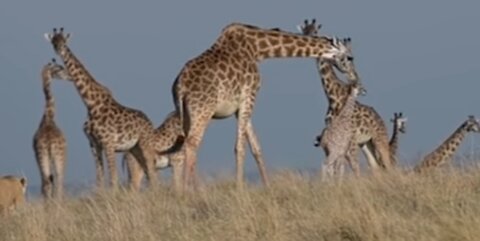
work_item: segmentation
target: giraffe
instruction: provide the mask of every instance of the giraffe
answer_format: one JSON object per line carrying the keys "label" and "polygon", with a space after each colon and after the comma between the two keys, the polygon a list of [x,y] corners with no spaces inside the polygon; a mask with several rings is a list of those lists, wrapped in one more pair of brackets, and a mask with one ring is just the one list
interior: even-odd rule
{"label": "giraffe", "polygon": [[68,41],[71,35],[64,32],[62,27],[58,32],[55,27],[52,33],[46,33],[45,37],[52,45],[55,52],[63,61],[72,78],[71,79],[84,103],[86,107],[88,115],[87,121],[84,124],[83,129],[89,141],[90,147],[95,160],[96,168],[96,181],[97,187],[102,187],[104,182],[104,175],[103,152],[105,153],[110,179],[110,184],[115,190],[118,186],[118,177],[115,158],[115,152],[129,152],[134,155],[144,171],[146,172],[147,178],[152,186],[156,185],[155,171],[153,167],[155,154],[150,146],[148,141],[152,134],[154,129],[153,125],[147,116],[141,111],[120,104],[114,97],[110,90],[95,79],[74,54],[68,46]]}
{"label": "giraffe", "polygon": [[441,166],[446,164],[452,157],[463,140],[467,132],[480,132],[480,122],[473,115],[469,115],[467,120],[462,123],[442,144],[433,151],[425,156],[422,161],[418,165],[414,167],[414,172],[424,172],[433,168]]}
{"label": "giraffe", "polygon": [[399,134],[402,133],[406,133],[406,126],[407,118],[403,116],[403,112],[394,112],[394,117],[390,120],[393,124],[392,134],[389,143],[390,152],[392,156],[397,156]]}
{"label": "giraffe", "polygon": [[[206,129],[211,119],[223,119],[235,114],[237,121],[236,141],[235,145],[236,173],[236,184],[240,189],[243,185],[244,172],[243,167],[245,156],[245,142],[248,141],[252,153],[257,163],[263,183],[268,187],[268,180],[263,157],[258,139],[254,130],[251,118],[255,101],[260,85],[260,77],[258,69],[258,62],[270,58],[305,57],[323,57],[327,59],[335,59],[340,66],[347,50],[343,43],[336,38],[308,36],[282,31],[278,29],[264,29],[259,27],[241,23],[232,23],[224,27],[220,35],[211,47],[198,56],[188,61],[181,70],[173,84],[172,91],[175,107],[179,114],[185,139],[181,149],[185,155],[185,160],[183,178],[183,190],[191,184],[191,180],[195,180],[197,152]],[[352,79],[358,79],[357,73],[353,70],[348,73],[348,77]]]}
{"label": "giraffe", "polygon": [[41,121],[33,137],[33,147],[37,163],[40,171],[41,183],[41,190],[44,198],[49,198],[56,197],[60,198],[63,196],[64,174],[67,157],[67,142],[61,129],[55,124],[55,101],[50,88],[52,79],[61,79],[65,80],[70,79],[68,72],[62,65],[56,63],[55,58],[42,68],[41,74],[43,90],[46,103]]}
{"label": "giraffe", "polygon": [[[183,142],[182,129],[177,111],[173,111],[167,115],[167,116],[161,125],[155,129],[152,140],[155,150],[159,153],[163,152],[164,154],[157,158],[155,164],[155,170],[161,170],[171,166],[173,170],[173,185],[177,191],[179,189],[181,174],[181,170],[183,163],[184,157],[182,152],[175,152],[176,148],[179,148]],[[129,153],[124,154],[123,162],[127,168],[129,187],[134,190],[139,190],[144,173],[136,161],[134,156]]]}
{"label": "giraffe", "polygon": [[[351,120],[354,124],[355,128],[355,141],[358,145],[352,145],[349,152],[352,157],[348,159],[352,169],[357,176],[360,174],[360,168],[356,156],[358,151],[358,147],[360,146],[366,158],[371,169],[376,170],[380,166],[388,168],[397,161],[390,155],[387,128],[381,117],[373,107],[361,103],[357,101],[355,105],[354,113]],[[328,107],[325,120],[327,125],[333,116],[337,116],[343,106],[348,95],[348,88],[342,80],[340,80],[334,70],[338,63],[325,58],[317,58],[317,68],[321,78],[324,91],[328,101]],[[314,18],[310,23],[306,19],[303,26],[298,24],[297,28],[305,35],[312,36],[317,36],[321,25],[318,26]],[[343,68],[336,68],[342,72],[355,69],[353,58],[351,54],[351,39],[348,38],[343,40],[344,44],[347,48],[349,53],[343,60]],[[367,90],[360,88],[361,94],[365,94]],[[374,156],[378,153],[379,159]]]}
{"label": "giraffe", "polygon": [[350,146],[355,144],[353,139],[354,135],[354,129],[355,127],[351,120],[355,107],[356,99],[360,91],[360,84],[357,82],[353,82],[346,86],[349,90],[349,95],[344,105],[337,116],[332,116],[331,120],[323,130],[319,136],[317,136],[317,141],[314,146],[323,148],[326,155],[326,159],[322,166],[322,180],[333,176],[335,170],[342,170],[344,169],[339,167],[343,165],[344,160],[348,160],[350,157],[347,152],[351,148]]}

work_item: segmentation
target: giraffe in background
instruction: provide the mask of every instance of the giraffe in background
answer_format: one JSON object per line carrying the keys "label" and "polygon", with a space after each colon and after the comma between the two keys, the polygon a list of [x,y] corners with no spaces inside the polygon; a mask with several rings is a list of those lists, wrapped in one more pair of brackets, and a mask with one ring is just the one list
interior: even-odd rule
{"label": "giraffe in background", "polygon": [[[249,142],[251,150],[255,158],[264,184],[269,185],[262,153],[258,139],[255,133],[251,119],[257,93],[260,87],[260,77],[258,69],[258,62],[270,58],[305,57],[332,59],[337,61],[340,67],[347,51],[343,43],[336,38],[308,36],[287,32],[276,29],[263,29],[255,26],[239,23],[233,23],[226,26],[212,46],[203,53],[187,62],[178,75],[173,85],[172,89],[175,106],[179,114],[185,138],[185,142],[180,151],[184,151],[185,157],[183,184],[184,190],[195,178],[197,154],[204,133],[209,123],[212,118],[220,119],[235,115],[237,119],[237,131],[235,148],[236,166],[236,179],[237,187],[243,187],[244,172],[243,168],[245,156],[245,141]],[[349,79],[358,79],[356,71],[352,71],[348,73]]]}
{"label": "giraffe in background", "polygon": [[424,172],[431,169],[445,165],[452,157],[465,137],[468,132],[480,132],[480,125],[479,120],[475,119],[474,115],[469,115],[467,120],[462,123],[442,144],[433,151],[424,157],[422,161],[418,165],[414,167],[414,172]]}
{"label": "giraffe in background", "polygon": [[398,139],[401,132],[403,134],[406,133],[406,126],[407,118],[403,116],[402,112],[397,113],[395,111],[394,116],[390,121],[393,123],[392,135],[389,142],[390,152],[392,156],[397,156],[398,144],[399,140]]}
{"label": "giraffe in background", "polygon": [[[358,147],[360,146],[367,159],[369,165],[372,170],[376,170],[380,166],[387,168],[392,164],[396,163],[396,160],[392,158],[389,147],[387,127],[381,117],[373,107],[363,104],[357,101],[355,105],[354,113],[351,120],[354,124],[355,128],[355,141],[358,145],[352,145],[349,151],[350,155],[354,155],[350,159],[350,165],[354,173],[358,176],[360,173],[360,168],[357,157]],[[324,58],[317,58],[317,68],[322,80],[322,85],[328,101],[328,108],[325,120],[327,125],[333,116],[337,116],[344,104],[349,94],[347,85],[338,77],[333,68],[339,64]],[[322,25],[317,25],[316,21],[314,18],[310,23],[306,19],[303,25],[298,25],[297,28],[302,34],[310,36],[317,36]],[[350,70],[355,69],[354,65],[353,56],[351,53],[351,39],[344,39],[344,44],[348,49],[349,54],[344,57],[343,62],[344,68],[336,68],[343,72]],[[365,94],[365,88],[360,88],[361,94]],[[375,154],[380,157],[376,159]]]}
{"label": "giraffe in background", "polygon": [[41,191],[44,198],[49,198],[56,197],[61,198],[63,195],[63,191],[65,167],[67,160],[67,143],[62,131],[55,122],[55,101],[50,87],[53,79],[60,79],[67,80],[71,78],[64,67],[56,63],[55,58],[42,68],[41,74],[43,90],[46,103],[41,121],[33,137],[33,148],[38,166],[40,171],[41,183]]}
{"label": "giraffe in background", "polygon": [[136,158],[142,168],[147,173],[147,178],[152,186],[156,185],[155,171],[153,166],[155,161],[156,155],[150,145],[149,141],[154,129],[153,125],[147,116],[141,111],[124,106],[115,99],[109,89],[98,82],[88,71],[67,45],[70,35],[64,32],[62,27],[61,30],[53,29],[53,33],[49,33],[45,34],[46,39],[51,43],[56,54],[60,56],[64,63],[66,68],[70,74],[73,82],[87,109],[88,118],[84,125],[84,131],[89,141],[96,165],[96,173],[97,187],[103,186],[104,180],[104,167],[102,154],[105,153],[110,176],[110,185],[115,189],[118,185],[118,177],[116,163],[115,152],[131,152]]}

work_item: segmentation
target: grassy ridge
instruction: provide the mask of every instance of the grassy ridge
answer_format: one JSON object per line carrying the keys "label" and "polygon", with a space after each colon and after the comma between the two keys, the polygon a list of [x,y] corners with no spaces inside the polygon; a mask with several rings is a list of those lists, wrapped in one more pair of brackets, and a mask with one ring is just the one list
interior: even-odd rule
{"label": "grassy ridge", "polygon": [[405,240],[480,240],[480,173],[478,169],[468,171],[448,170],[421,176],[417,175],[394,173],[388,176],[352,178],[348,176],[341,184],[329,183],[312,180],[291,172],[278,173],[273,176],[271,189],[267,189],[254,185],[250,186],[243,191],[236,191],[234,183],[230,181],[218,181],[208,185],[200,191],[177,197],[164,188],[137,194],[124,191],[98,193],[79,198],[68,198],[61,202],[44,203],[40,201],[32,202],[7,217],[0,217],[0,240],[33,240],[37,241],[66,240],[199,240]]}

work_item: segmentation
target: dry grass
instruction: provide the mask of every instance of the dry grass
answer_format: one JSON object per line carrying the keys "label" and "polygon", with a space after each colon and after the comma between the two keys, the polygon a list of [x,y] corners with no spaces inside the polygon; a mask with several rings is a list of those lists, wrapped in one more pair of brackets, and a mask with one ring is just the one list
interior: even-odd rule
{"label": "dry grass", "polygon": [[480,240],[480,174],[479,170],[464,172],[452,170],[420,176],[395,173],[389,176],[376,177],[348,178],[340,184],[326,183],[306,178],[291,172],[279,173],[275,175],[270,189],[250,185],[245,191],[236,191],[234,183],[229,181],[219,181],[208,185],[204,190],[178,197],[164,189],[136,194],[123,191],[92,194],[82,198],[68,199],[62,202],[44,203],[40,201],[32,202],[6,217],[0,217],[0,240],[32,240],[39,241],[62,240],[87,240],[91,241],[120,240],[274,240],[418,240]]}

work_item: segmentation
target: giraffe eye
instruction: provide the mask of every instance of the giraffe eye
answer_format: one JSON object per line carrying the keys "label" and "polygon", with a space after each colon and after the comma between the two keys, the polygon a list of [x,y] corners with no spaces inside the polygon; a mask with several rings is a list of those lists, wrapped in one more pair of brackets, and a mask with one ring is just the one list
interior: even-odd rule
{"label": "giraffe eye", "polygon": [[351,56],[347,56],[347,60],[349,61],[353,61],[354,59],[355,58]]}

